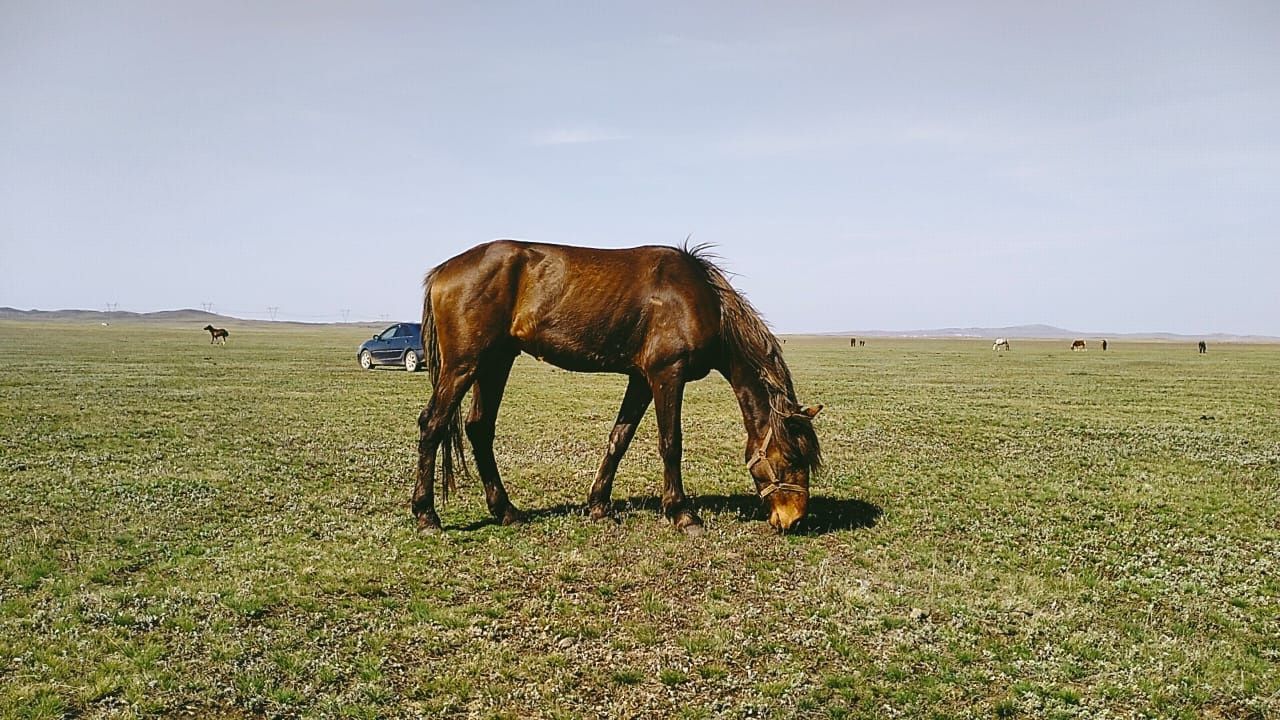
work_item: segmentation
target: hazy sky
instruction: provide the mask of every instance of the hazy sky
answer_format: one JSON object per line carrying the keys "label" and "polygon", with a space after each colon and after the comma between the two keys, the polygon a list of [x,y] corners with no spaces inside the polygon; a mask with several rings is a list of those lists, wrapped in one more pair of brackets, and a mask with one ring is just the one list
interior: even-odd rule
{"label": "hazy sky", "polygon": [[1280,2],[920,3],[642,3],[606,11],[607,3],[53,2],[0,0],[0,304],[24,308],[168,309],[214,303],[214,310],[238,316],[322,320],[418,317],[423,271],[469,246],[498,237],[611,247],[714,242],[737,283],[780,332],[1049,323],[1079,330],[1280,333]]}

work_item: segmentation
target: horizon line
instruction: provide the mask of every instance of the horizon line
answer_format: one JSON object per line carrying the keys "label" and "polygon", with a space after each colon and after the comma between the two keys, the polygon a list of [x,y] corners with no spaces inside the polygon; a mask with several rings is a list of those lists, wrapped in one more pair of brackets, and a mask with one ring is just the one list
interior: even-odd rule
{"label": "horizon line", "polygon": [[[1026,323],[1017,325],[983,326],[951,326],[934,328],[815,330],[801,331],[775,330],[774,335],[801,336],[853,336],[862,335],[870,337],[984,339],[1005,334],[1016,337],[1013,333],[1023,332],[1022,339],[1062,339],[1051,335],[1036,335],[1034,331],[1086,337],[1186,337],[1249,338],[1280,341],[1280,336],[1254,332],[1246,333],[1216,331],[1193,333],[1162,330],[1120,331],[1081,331],[1044,323]],[[148,315],[171,314],[187,312],[200,315],[225,318],[242,322],[320,325],[351,325],[375,323],[408,322],[394,319],[389,315],[379,318],[361,318],[345,320],[303,320],[284,318],[256,318],[187,307],[152,311],[108,310],[73,308],[50,310],[35,308],[27,310],[9,306],[0,306],[0,313],[36,314],[91,313],[107,316],[116,315],[135,317],[146,320]],[[0,319],[23,319],[5,317],[0,314]]]}

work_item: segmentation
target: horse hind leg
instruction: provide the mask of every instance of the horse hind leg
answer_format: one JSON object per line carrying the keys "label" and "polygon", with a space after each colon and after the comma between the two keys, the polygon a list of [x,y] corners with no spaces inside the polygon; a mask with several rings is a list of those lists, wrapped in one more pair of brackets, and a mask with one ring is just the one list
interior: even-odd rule
{"label": "horse hind leg", "polygon": [[501,479],[496,463],[493,448],[497,415],[515,355],[505,355],[500,358],[487,360],[477,371],[472,397],[472,406],[465,423],[465,432],[472,445],[477,469],[483,484],[488,508],[493,517],[506,526],[523,521],[523,515],[511,502]]}
{"label": "horse hind leg", "polygon": [[434,504],[434,481],[436,458],[441,442],[451,442],[450,433],[451,420],[457,411],[465,392],[474,380],[474,371],[463,369],[446,371],[442,369],[428,405],[420,414],[417,475],[411,503],[412,511],[417,519],[419,528],[426,530],[438,530],[442,527]]}
{"label": "horse hind leg", "polygon": [[599,521],[610,516],[610,501],[613,482],[619,462],[627,450],[637,428],[652,399],[652,393],[648,384],[643,378],[633,376],[629,382],[613,429],[610,434],[608,446],[592,486],[588,499],[591,518]]}

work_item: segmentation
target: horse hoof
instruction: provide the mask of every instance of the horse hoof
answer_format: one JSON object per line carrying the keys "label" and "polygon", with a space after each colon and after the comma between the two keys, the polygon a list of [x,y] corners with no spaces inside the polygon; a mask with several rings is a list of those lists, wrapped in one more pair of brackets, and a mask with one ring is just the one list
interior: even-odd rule
{"label": "horse hoof", "polygon": [[602,505],[593,505],[590,509],[590,516],[591,520],[597,522],[605,520],[613,520],[617,523],[617,518],[613,516],[608,506]]}
{"label": "horse hoof", "polygon": [[674,518],[675,526],[687,536],[699,536],[704,534],[705,530],[702,522],[698,516],[691,512],[682,512]]}
{"label": "horse hoof", "polygon": [[442,527],[439,518],[425,515],[418,516],[418,530],[425,533],[437,533],[442,532]]}
{"label": "horse hoof", "polygon": [[527,521],[525,515],[513,507],[509,507],[502,515],[501,524],[505,526],[523,524]]}
{"label": "horse hoof", "polygon": [[699,537],[704,535],[706,531],[703,525],[699,522],[692,522],[679,527],[685,536],[690,537]]}

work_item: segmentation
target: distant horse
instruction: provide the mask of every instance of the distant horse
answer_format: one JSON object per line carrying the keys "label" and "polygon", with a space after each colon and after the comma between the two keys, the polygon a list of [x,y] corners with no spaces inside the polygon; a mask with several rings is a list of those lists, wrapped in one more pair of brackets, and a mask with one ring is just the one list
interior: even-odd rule
{"label": "distant horse", "polygon": [[1011,350],[1009,341],[1005,338],[997,338],[993,345],[993,351],[1000,350],[998,349]]}
{"label": "distant horse", "polygon": [[1101,342],[1101,350],[1106,351],[1108,347],[1108,343],[1107,339],[1102,339]]}
{"label": "distant horse", "polygon": [[1087,350],[1086,341],[1082,339],[1077,339],[1072,342],[1071,349],[1073,351],[1083,351]]}
{"label": "distant horse", "polygon": [[605,454],[587,498],[592,519],[599,520],[611,516],[611,490],[617,467],[651,401],[655,405],[663,470],[662,510],[678,529],[697,535],[703,527],[684,491],[681,473],[682,438],[681,413],[684,385],[717,370],[728,380],[738,400],[747,434],[746,465],[775,530],[786,531],[807,514],[810,476],[822,462],[812,421],[823,406],[804,407],[796,401],[791,375],[778,342],[751,305],[731,286],[704,247],[648,247],[608,250],[501,240],[476,246],[430,270],[424,280],[423,337],[432,384],[431,400],[419,417],[419,459],[411,507],[421,529],[441,528],[434,504],[435,463],[441,449],[442,495],[456,488],[456,475],[466,473],[460,405],[468,388],[473,388],[471,409],[464,423],[491,514],[505,525],[523,519],[509,499],[496,466],[493,444],[497,414],[512,363],[521,351],[570,371],[621,373],[630,378]]}
{"label": "distant horse", "polygon": [[218,342],[225,344],[228,337],[229,333],[226,329],[216,328],[211,325],[206,325],[203,329],[211,333],[211,344]]}
{"label": "distant horse", "polygon": [[866,341],[864,340],[859,340],[859,345],[860,347],[864,347],[866,343]]}
{"label": "distant horse", "polygon": [[850,347],[856,347],[858,342],[856,338],[851,338],[850,341]]}
{"label": "distant horse", "polygon": [[1198,345],[1198,349],[1199,353],[1204,354],[1202,353],[1207,353],[1207,345],[1205,341],[1199,341]]}

